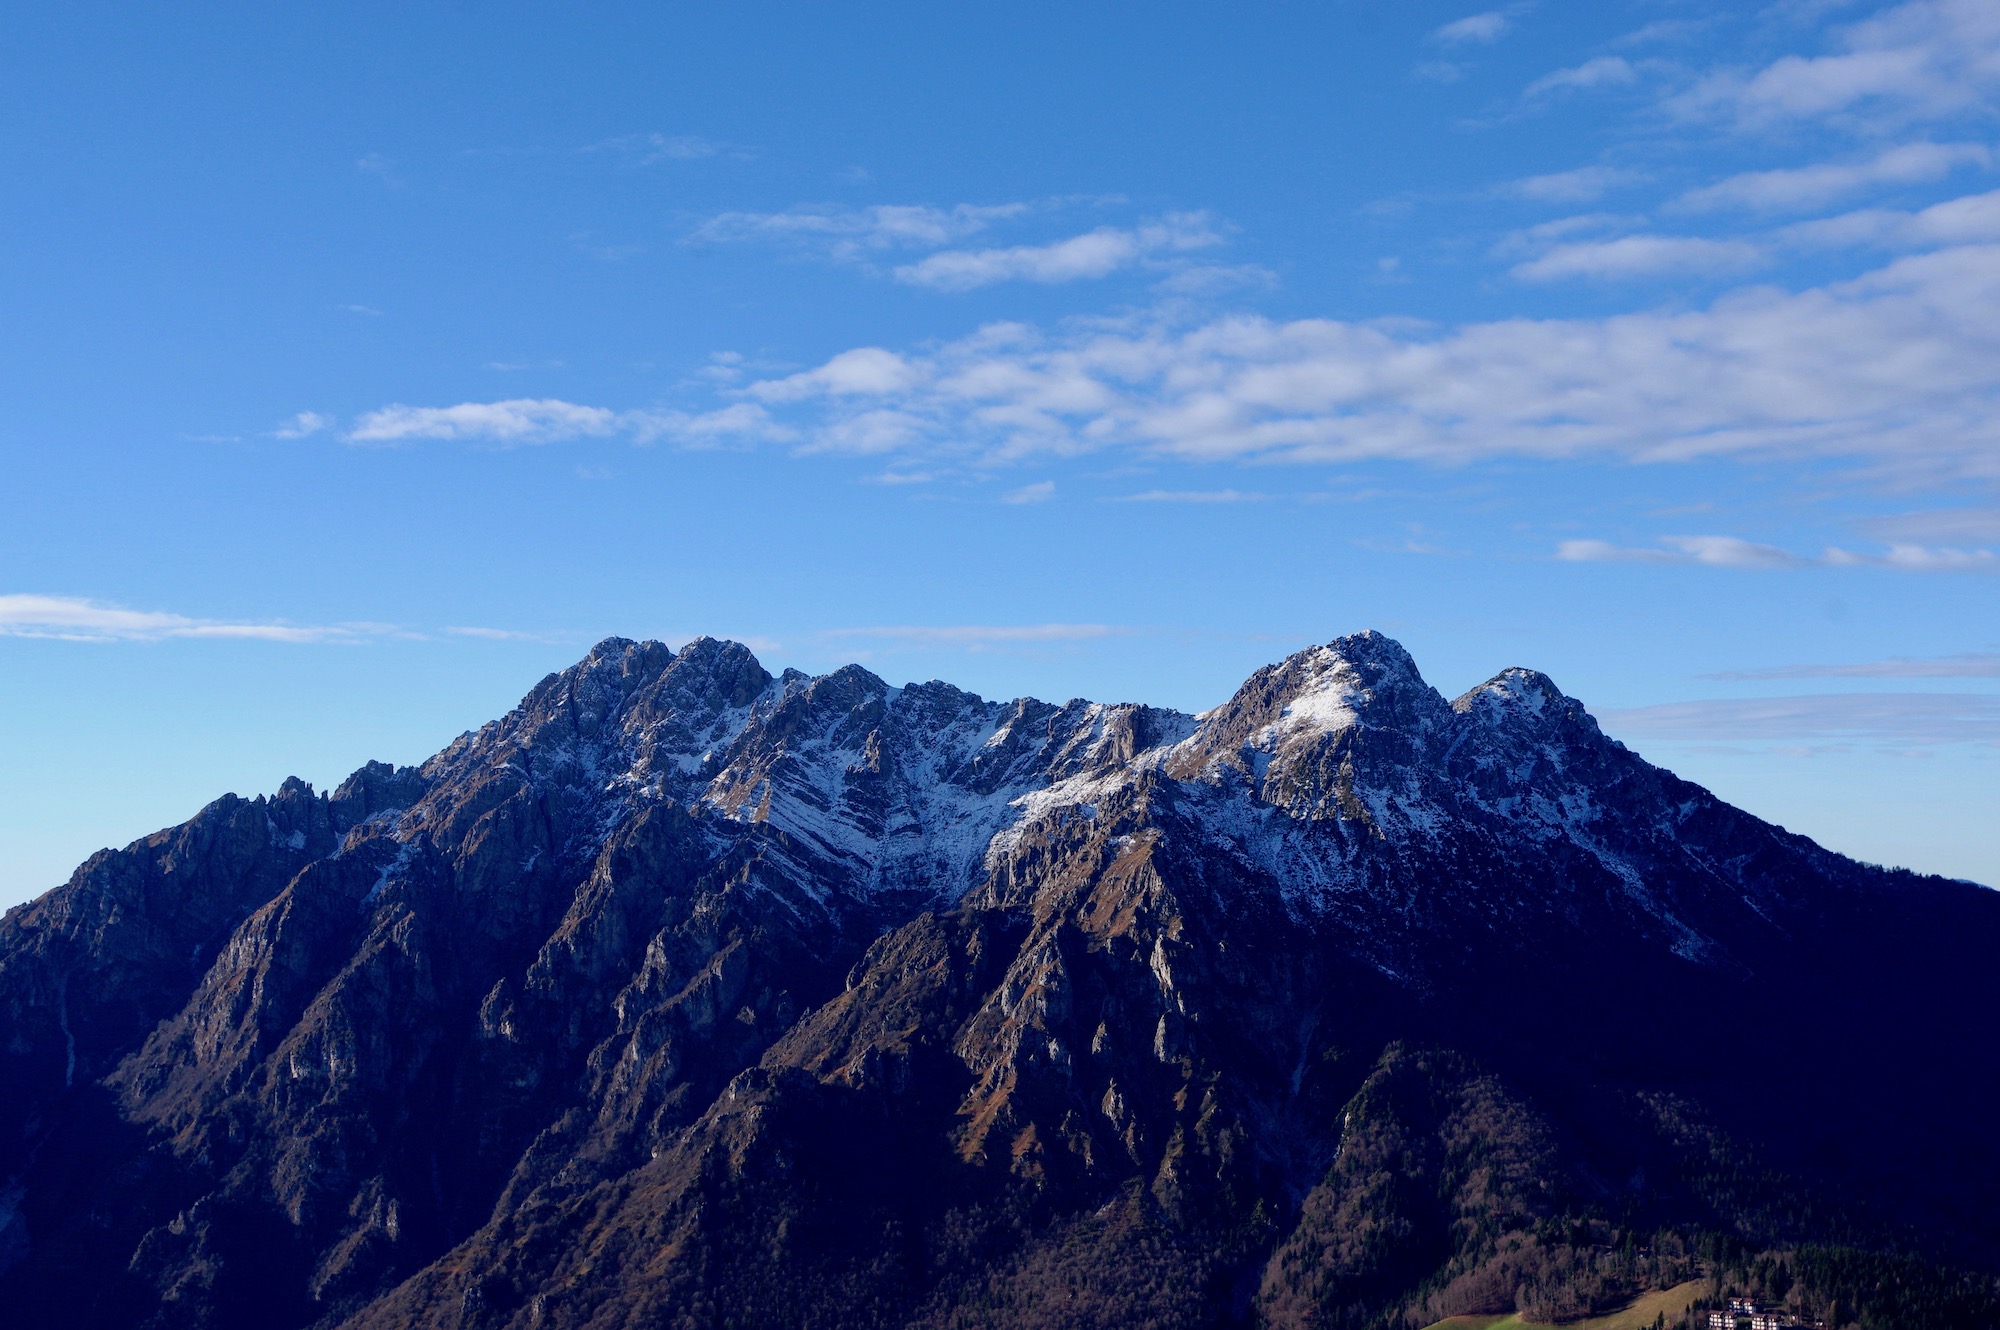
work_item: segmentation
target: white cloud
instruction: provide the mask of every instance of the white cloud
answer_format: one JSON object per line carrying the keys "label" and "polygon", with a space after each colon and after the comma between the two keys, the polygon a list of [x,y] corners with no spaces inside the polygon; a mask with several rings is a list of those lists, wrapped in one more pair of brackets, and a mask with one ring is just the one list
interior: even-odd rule
{"label": "white cloud", "polygon": [[1917,211],[1866,209],[1796,224],[1779,231],[1778,237],[1789,244],[1812,247],[1870,246],[1887,249],[1916,249],[2000,241],[2000,190],[1948,200]]}
{"label": "white cloud", "polygon": [[1516,265],[1510,272],[1522,280],[1543,281],[1570,278],[1633,279],[1665,274],[1709,274],[1739,271],[1758,265],[1765,258],[1761,249],[1749,241],[1644,234],[1555,246],[1540,257]]}
{"label": "white cloud", "polygon": [[1703,700],[1597,712],[1607,732],[1620,737],[1648,737],[1671,740],[1794,741],[1826,739],[1864,739],[1920,746],[1932,746],[1968,742],[2000,744],[2000,695],[1935,693],[1856,693],[1746,699]]}
{"label": "white cloud", "polygon": [[1987,0],[1908,0],[1840,30],[1835,53],[1818,56],[1787,55],[1757,70],[1729,69],[1710,74],[1669,104],[1685,116],[1727,118],[1751,129],[1799,120],[1832,120],[1858,127],[1900,124],[1981,110],[2000,81],[2000,7]]}
{"label": "white cloud", "polygon": [[1511,25],[1509,18],[1501,11],[1491,11],[1473,15],[1444,24],[1432,33],[1432,39],[1447,44],[1492,44],[1505,35]]}
{"label": "white cloud", "polygon": [[444,633],[452,636],[491,641],[514,641],[559,644],[573,639],[568,636],[480,626],[451,626],[444,629]]}
{"label": "white cloud", "polygon": [[1266,501],[1270,496],[1260,493],[1226,489],[1210,491],[1177,491],[1155,490],[1113,497],[1115,502],[1160,503],[1228,504]]}
{"label": "white cloud", "polygon": [[616,410],[553,399],[513,399],[487,403],[463,403],[448,407],[422,407],[394,404],[363,414],[344,437],[352,443],[390,445],[427,441],[464,441],[511,447],[620,436],[642,444],[664,440],[698,446],[734,442],[788,442],[797,438],[796,431],[772,419],[766,407],[757,402],[737,402],[698,414],[675,410]]}
{"label": "white cloud", "polygon": [[765,407],[757,403],[740,402],[705,412],[656,411],[624,413],[620,421],[638,443],[648,443],[665,440],[691,446],[794,441],[798,436],[796,431],[773,420]]}
{"label": "white cloud", "polygon": [[1950,656],[1927,658],[1900,658],[1844,664],[1795,665],[1751,670],[1729,671],[1703,676],[1719,680],[1746,681],[1815,678],[2000,678],[2000,652],[1969,652]]}
{"label": "white cloud", "polygon": [[1056,491],[1056,483],[1052,480],[1045,480],[1022,486],[1009,492],[1002,497],[1002,502],[1015,505],[1035,504],[1045,502],[1053,498]]}
{"label": "white cloud", "polygon": [[1708,20],[1657,20],[1614,40],[1611,44],[1621,48],[1629,48],[1643,45],[1684,41],[1696,35],[1709,25]]}
{"label": "white cloud", "polygon": [[853,259],[868,253],[898,249],[931,249],[962,241],[1001,221],[1021,216],[1032,209],[1028,203],[1015,202],[996,205],[958,205],[948,210],[924,205],[879,205],[865,208],[806,206],[779,213],[726,212],[697,227],[691,238],[698,241],[725,242],[759,239],[809,243],[826,247],[835,257]]}
{"label": "white cloud", "polygon": [[767,380],[754,385],[751,391],[765,400],[783,402],[824,394],[884,396],[906,391],[917,385],[921,372],[912,362],[883,348],[865,347],[841,353],[819,367],[778,380]]}
{"label": "white cloud", "polygon": [[1733,537],[1712,536],[1666,537],[1663,548],[1624,548],[1601,540],[1567,540],[1558,545],[1557,558],[1574,562],[1631,562],[1696,563],[1722,567],[1761,569],[1803,567],[1811,562],[1772,546],[1758,544]]}
{"label": "white cloud", "polygon": [[1219,244],[1222,238],[1201,214],[1179,214],[1133,229],[1106,227],[1048,245],[944,251],[893,270],[898,280],[943,291],[963,291],[1012,279],[1048,284],[1098,278],[1157,254],[1183,252]]}
{"label": "white cloud", "polygon": [[750,386],[756,399],[784,406],[813,447],[991,459],[1123,447],[1192,459],[1249,458],[1317,462],[1386,458],[1464,461],[1503,456],[1620,456],[1640,461],[1740,454],[1855,459],[1911,477],[2000,476],[2000,247],[1964,246],[1904,257],[1855,279],[1792,292],[1760,287],[1731,292],[1704,308],[1649,311],[1599,318],[1517,319],[1449,326],[1233,317],[1184,326],[1163,315],[1078,322],[1053,332],[1007,323],[921,353],[849,352],[812,371]]}
{"label": "white cloud", "polygon": [[666,161],[694,161],[713,157],[725,151],[724,146],[698,135],[668,135],[652,132],[617,137],[586,146],[583,151],[590,153],[610,153],[625,157],[636,165],[651,165]]}
{"label": "white cloud", "polygon": [[1985,549],[1938,548],[1911,544],[1891,545],[1882,555],[1859,554],[1841,549],[1829,549],[1821,561],[1830,566],[1869,566],[1920,572],[2000,572],[2000,555]]}
{"label": "white cloud", "polygon": [[511,399],[488,403],[463,403],[448,407],[416,407],[396,403],[364,414],[346,436],[351,442],[388,444],[428,440],[477,440],[509,445],[538,444],[613,433],[619,425],[618,414],[605,408],[580,405],[556,399]]}
{"label": "white cloud", "polygon": [[158,641],[168,639],[231,639],[302,643],[357,641],[389,631],[378,625],[313,626],[198,619],[167,612],[132,610],[83,598],[25,594],[0,594],[0,636],[47,638],[81,641]]}
{"label": "white cloud", "polygon": [[1643,222],[1643,218],[1603,212],[1596,212],[1556,218],[1510,233],[1494,250],[1496,255],[1516,254],[1526,252],[1542,252],[1557,242],[1575,236],[1621,230]]}
{"label": "white cloud", "polygon": [[1592,203],[1612,190],[1645,181],[1644,172],[1598,165],[1567,171],[1527,177],[1505,183],[1496,190],[1499,194],[1538,202],[1561,203]]}
{"label": "white cloud", "polygon": [[1761,570],[1780,569],[1868,567],[1917,572],[2000,572],[2000,556],[1983,549],[1940,548],[1909,544],[1892,545],[1882,554],[1867,554],[1831,547],[1818,557],[1800,556],[1779,548],[1725,535],[1665,537],[1659,547],[1623,547],[1599,540],[1570,540],[1559,543],[1557,558],[1573,562],[1638,562],[1701,564],[1709,566]]}
{"label": "white cloud", "polygon": [[1838,199],[1882,185],[1913,184],[1939,180],[1961,165],[1989,165],[1993,154],[1984,144],[1918,142],[1891,147],[1864,161],[1742,173],[1683,195],[1678,202],[1688,208],[1742,207],[1766,212],[1819,207]]}
{"label": "white cloud", "polygon": [[273,437],[284,439],[295,439],[307,437],[330,429],[334,423],[332,418],[317,412],[300,411],[290,420],[271,431]]}
{"label": "white cloud", "polygon": [[[1175,288],[1209,294],[1219,287],[1268,283],[1271,275],[1261,268],[1193,268],[1183,256],[1223,243],[1224,235],[1207,213],[1175,213],[1129,226],[1104,226],[1046,243],[969,248],[963,243],[1002,223],[1077,201],[1057,199],[1036,204],[962,205],[948,209],[925,206],[885,205],[866,208],[802,207],[780,213],[731,212],[712,218],[689,236],[695,242],[725,242],[758,239],[787,243],[931,290],[958,292],[1012,280],[1051,284],[1100,278],[1141,264],[1163,271]],[[882,260],[898,251],[924,254],[886,267]]]}
{"label": "white cloud", "polygon": [[[1167,264],[1167,274],[1154,283],[1153,289],[1162,293],[1195,297],[1216,297],[1233,291],[1275,288],[1278,284],[1277,274],[1267,268],[1252,264],[1229,265],[1187,262],[1183,264]],[[1393,270],[1397,261],[1388,262],[1388,270]]]}
{"label": "white cloud", "polygon": [[2000,508],[1957,507],[1915,511],[1872,518],[1862,525],[1880,539],[1920,543],[1943,542],[1951,543],[2000,542]]}
{"label": "white cloud", "polygon": [[1622,57],[1606,56],[1591,59],[1578,66],[1555,71],[1531,83],[1524,92],[1526,96],[1533,97],[1564,89],[1589,89],[1599,87],[1629,85],[1637,80],[1637,70]]}

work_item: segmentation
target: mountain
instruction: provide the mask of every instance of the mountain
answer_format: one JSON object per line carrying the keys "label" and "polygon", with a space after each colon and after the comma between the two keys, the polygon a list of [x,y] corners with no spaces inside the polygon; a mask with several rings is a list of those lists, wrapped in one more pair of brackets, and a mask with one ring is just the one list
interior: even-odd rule
{"label": "mountain", "polygon": [[1571,1314],[1696,1277],[1762,1291],[1859,1324],[1994,1324],[2000,1263],[2000,1048],[2000,893],[1850,861],[1735,809],[1623,748],[1542,674],[1515,668],[1448,702],[1393,640],[1362,632],[1260,669],[1224,704],[1197,717],[1151,706],[987,701],[940,682],[894,688],[862,668],[772,677],[740,644],[609,641],[416,769],[370,763],[327,795],[293,779],[267,798],[221,797],[185,824],[90,858],[69,881],[0,921],[0,1304],[16,1324],[83,1327],[1421,1326],[1452,1312]]}

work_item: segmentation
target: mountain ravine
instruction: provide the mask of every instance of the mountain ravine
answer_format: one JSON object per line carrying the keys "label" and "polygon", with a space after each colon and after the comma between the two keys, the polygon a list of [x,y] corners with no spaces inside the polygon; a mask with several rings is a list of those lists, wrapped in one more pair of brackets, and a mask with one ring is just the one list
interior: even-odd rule
{"label": "mountain ravine", "polygon": [[1523,668],[1447,701],[1393,640],[1362,632],[1271,664],[1201,716],[1140,705],[987,701],[940,682],[892,687],[862,668],[774,677],[740,644],[609,641],[419,767],[365,766],[328,794],[295,780],[258,799],[224,795],[185,823],[93,858],[0,924],[0,1321],[34,1327],[634,1327],[1423,1327],[1449,1314],[1510,1311],[1557,1320],[1697,1280],[1759,1292],[1839,1326],[1994,1324],[2000,1255],[2000,895],[1975,885],[1862,865],[1737,810],[1605,737],[1582,705]]}

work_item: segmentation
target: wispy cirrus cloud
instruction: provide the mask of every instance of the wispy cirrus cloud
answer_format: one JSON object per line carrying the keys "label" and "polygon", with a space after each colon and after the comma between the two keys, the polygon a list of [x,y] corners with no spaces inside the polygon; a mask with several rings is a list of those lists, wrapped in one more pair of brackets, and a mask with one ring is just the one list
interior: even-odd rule
{"label": "wispy cirrus cloud", "polygon": [[440,408],[392,404],[363,414],[343,436],[347,442],[363,445],[394,446],[436,441],[468,442],[498,447],[530,446],[620,436],[641,443],[668,441],[692,445],[740,442],[788,442],[796,437],[793,430],[772,420],[761,404],[741,401],[700,413],[671,410],[617,410],[554,399],[510,399],[492,402],[468,402]]}
{"label": "wispy cirrus cloud", "polygon": [[1742,569],[1773,569],[1807,567],[1815,562],[1776,547],[1727,536],[1666,537],[1661,547],[1625,547],[1594,538],[1561,541],[1555,557],[1568,562],[1690,563]]}
{"label": "wispy cirrus cloud", "polygon": [[1916,543],[1962,543],[2000,542],[2000,507],[1946,507],[1877,516],[1867,519],[1861,524],[1863,529],[1880,539]]}
{"label": "wispy cirrus cloud", "polygon": [[1231,489],[1196,491],[1173,491],[1157,489],[1133,494],[1112,496],[1110,501],[1128,503],[1164,503],[1229,504],[1261,502],[1271,499],[1268,494]]}
{"label": "wispy cirrus cloud", "polygon": [[600,407],[584,406],[557,399],[521,399],[481,403],[468,402],[446,407],[422,407],[396,403],[363,414],[345,436],[353,443],[389,444],[435,440],[478,440],[504,444],[530,444],[609,435],[618,428],[619,413]]}
{"label": "wispy cirrus cloud", "polygon": [[1777,232],[1777,239],[1789,245],[1809,248],[1858,247],[1905,250],[2000,242],[2000,190],[1943,201],[1920,210],[1864,209],[1791,225]]}
{"label": "wispy cirrus cloud", "polygon": [[1620,738],[1781,742],[1860,741],[1919,747],[1972,743],[1988,746],[2000,745],[2000,694],[1956,693],[1839,693],[1766,698],[1700,700],[1597,712],[1607,732]]}
{"label": "wispy cirrus cloud", "polygon": [[315,411],[302,411],[295,414],[292,418],[271,431],[272,437],[283,439],[297,439],[309,437],[329,430],[336,423],[332,417]]}
{"label": "wispy cirrus cloud", "polygon": [[1579,65],[1554,71],[1530,83],[1523,94],[1529,98],[1542,97],[1556,92],[1630,85],[1638,81],[1639,71],[1632,63],[1620,56],[1602,56],[1586,61]]}
{"label": "wispy cirrus cloud", "polygon": [[1739,272],[1765,262],[1764,249],[1749,240],[1645,234],[1555,245],[1538,257],[1515,265],[1510,272],[1519,279],[1538,282],[1572,278],[1619,280],[1650,277],[1668,273],[1696,273],[1709,274]]}
{"label": "wispy cirrus cloud", "polygon": [[966,250],[947,250],[893,269],[898,281],[953,293],[1012,280],[1049,284],[1100,278],[1156,256],[1178,254],[1221,244],[1223,238],[1204,214],[1177,214],[1134,228],[1104,227],[1049,244]]}
{"label": "wispy cirrus cloud", "polygon": [[1505,12],[1496,10],[1479,13],[1446,23],[1434,30],[1431,35],[1432,40],[1447,45],[1479,44],[1487,46],[1498,41],[1511,28],[1511,20]]}
{"label": "wispy cirrus cloud", "polygon": [[977,235],[999,222],[1024,216],[1036,206],[1020,201],[992,205],[961,204],[946,209],[927,205],[879,205],[858,208],[833,205],[805,205],[781,212],[724,212],[699,225],[689,238],[697,242],[724,243],[754,240],[777,241],[822,248],[835,258],[856,259],[884,251],[941,248]]}
{"label": "wispy cirrus cloud", "polygon": [[1002,496],[1002,502],[1013,505],[1027,505],[1045,502],[1055,497],[1057,486],[1053,480],[1045,480],[1024,485],[1010,491]]}
{"label": "wispy cirrus cloud", "polygon": [[616,136],[583,147],[584,153],[613,155],[639,167],[666,162],[685,162],[703,160],[725,154],[743,156],[742,150],[695,134],[670,135],[656,132]]}
{"label": "wispy cirrus cloud", "polygon": [[1711,26],[1713,19],[1671,19],[1653,21],[1615,39],[1609,44],[1622,49],[1687,41]]}
{"label": "wispy cirrus cloud", "polygon": [[[1076,199],[941,208],[925,205],[881,205],[865,208],[806,206],[778,213],[731,212],[709,219],[689,236],[695,244],[763,240],[818,254],[904,283],[942,292],[960,292],[1011,281],[1051,284],[1100,278],[1144,264],[1187,280],[1185,254],[1224,243],[1222,228],[1204,212],[1177,212],[1127,225],[1103,225],[1075,234],[1041,242],[970,247],[964,244],[1003,225],[1074,206]],[[1218,278],[1241,286],[1244,276],[1269,277],[1261,268],[1194,275],[1194,283],[1213,285]]]}
{"label": "wispy cirrus cloud", "polygon": [[488,641],[526,642],[558,644],[577,640],[574,634],[543,633],[474,625],[447,626],[442,631],[448,636]]}
{"label": "wispy cirrus cloud", "polygon": [[1816,208],[1879,186],[1925,183],[1941,180],[1959,167],[1991,164],[1994,155],[1988,145],[1970,142],[1952,143],[1913,142],[1887,148],[1864,160],[1741,173],[1682,195],[1677,201],[1680,207],[1698,210],[1733,207],[1769,212]]}
{"label": "wispy cirrus cloud", "polygon": [[1907,0],[1833,32],[1833,51],[1820,55],[1788,55],[1757,68],[1734,67],[1711,72],[1667,103],[1681,117],[1726,120],[1742,128],[1759,129],[1808,120],[1879,130],[1980,110],[2000,85],[2000,10],[1988,0]]}
{"label": "wispy cirrus cloud", "polygon": [[1913,679],[1926,678],[2000,678],[2000,652],[1969,652],[1941,657],[1919,658],[1899,657],[1881,660],[1841,664],[1807,664],[1713,673],[1701,677],[1717,680],[1748,681],[1829,678]]}
{"label": "wispy cirrus cloud", "polygon": [[1910,572],[2000,572],[2000,556],[1989,550],[1932,547],[1908,544],[1893,545],[1878,555],[1830,547],[1818,556],[1802,556],[1777,547],[1729,536],[1703,535],[1667,537],[1657,547],[1628,547],[1590,538],[1560,542],[1556,558],[1571,562],[1629,562],[1698,564],[1716,567],[1758,570],[1820,568],[1879,568]]}
{"label": "wispy cirrus cloud", "polygon": [[103,642],[128,641],[153,642],[171,639],[227,639],[298,643],[353,642],[394,634],[397,630],[378,624],[304,625],[281,622],[252,622],[197,618],[170,612],[135,610],[86,598],[29,594],[0,594],[0,636]]}
{"label": "wispy cirrus cloud", "polygon": [[1535,202],[1569,204],[1593,203],[1612,191],[1641,183],[1649,178],[1646,173],[1635,169],[1593,165],[1575,169],[1514,179],[1495,188],[1496,194]]}

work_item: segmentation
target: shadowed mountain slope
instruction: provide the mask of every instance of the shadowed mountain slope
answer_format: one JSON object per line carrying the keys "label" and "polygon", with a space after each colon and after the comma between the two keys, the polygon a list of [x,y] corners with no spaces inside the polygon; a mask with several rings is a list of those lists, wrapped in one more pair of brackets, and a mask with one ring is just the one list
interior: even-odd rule
{"label": "shadowed mountain slope", "polygon": [[1456,1311],[1579,1310],[1713,1268],[1724,1250],[1868,1249],[1951,1273],[1976,1318],[2000,1265],[2000,1138],[1989,1124],[2000,1081],[2000,894],[1849,861],[1731,807],[1616,744],[1545,676],[1515,668],[1448,702],[1392,640],[1363,632],[1270,665],[1200,717],[1145,706],[987,701],[938,682],[895,689],[861,668],[773,677],[740,645],[701,638],[680,651],[614,638],[418,768],[365,767],[327,796],[293,780],[268,799],[221,798],[185,824],[93,859],[0,925],[0,1302],[33,1325],[183,1327],[1414,1326]]}

